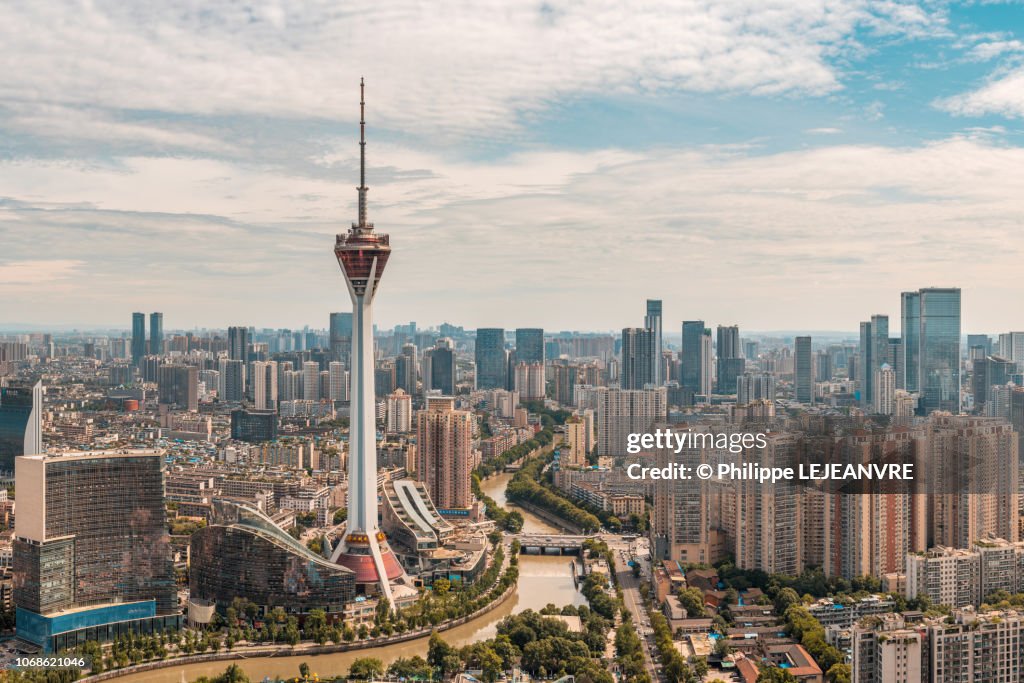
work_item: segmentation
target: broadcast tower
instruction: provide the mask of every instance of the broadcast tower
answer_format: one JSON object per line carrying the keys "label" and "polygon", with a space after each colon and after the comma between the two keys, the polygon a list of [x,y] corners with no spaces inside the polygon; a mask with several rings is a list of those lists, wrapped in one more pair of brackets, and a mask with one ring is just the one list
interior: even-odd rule
{"label": "broadcast tower", "polygon": [[378,526],[377,469],[372,304],[383,272],[391,252],[388,235],[375,233],[373,224],[367,221],[367,190],[365,175],[365,115],[364,82],[360,81],[360,185],[358,189],[358,222],[353,223],[347,234],[338,234],[334,251],[344,276],[353,305],[351,348],[351,392],[348,470],[348,516],[344,535],[332,557],[333,561],[354,571],[356,583],[367,589],[379,584],[381,594],[393,605],[391,581],[404,578],[404,570],[391,550]]}

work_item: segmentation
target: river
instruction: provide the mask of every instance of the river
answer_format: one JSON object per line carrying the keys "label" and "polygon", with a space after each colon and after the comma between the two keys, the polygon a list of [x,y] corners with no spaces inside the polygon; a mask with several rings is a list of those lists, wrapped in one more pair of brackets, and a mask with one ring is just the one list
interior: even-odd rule
{"label": "river", "polygon": [[[448,642],[460,646],[494,636],[498,622],[507,615],[529,609],[537,610],[552,602],[559,606],[570,604],[584,604],[586,599],[574,588],[570,568],[571,557],[528,555],[520,555],[520,574],[516,593],[497,608],[467,623],[441,633]],[[428,638],[424,637],[385,647],[313,656],[308,655],[252,658],[235,660],[254,683],[268,677],[272,680],[276,677],[286,678],[298,676],[300,663],[305,662],[321,677],[346,674],[354,658],[377,657],[387,664],[401,657],[426,656]],[[183,680],[192,681],[201,676],[213,676],[223,672],[229,661],[216,661],[167,668],[133,674],[114,679],[120,683],[179,683]],[[505,489],[512,474],[499,474],[481,483],[483,491],[503,507],[516,508],[505,499]],[[528,511],[520,509],[524,519],[524,533],[558,533],[558,529]]]}

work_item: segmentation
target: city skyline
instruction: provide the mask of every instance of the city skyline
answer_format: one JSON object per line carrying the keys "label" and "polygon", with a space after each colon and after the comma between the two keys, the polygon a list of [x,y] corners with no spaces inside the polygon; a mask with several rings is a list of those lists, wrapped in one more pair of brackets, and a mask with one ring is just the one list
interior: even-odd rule
{"label": "city skyline", "polygon": [[[266,316],[265,324],[290,328],[340,309],[345,299],[320,287],[336,267],[319,247],[354,214],[350,175],[355,118],[343,96],[363,74],[380,94],[370,182],[378,219],[404,235],[404,250],[377,317],[384,326],[414,318],[471,321],[477,326],[614,329],[633,318],[634,301],[654,296],[666,301],[665,320],[702,319],[738,322],[748,329],[850,329],[873,312],[897,313],[892,293],[933,286],[964,289],[965,330],[994,331],[1013,327],[1002,302],[1024,294],[1015,273],[1021,254],[1019,181],[1024,50],[1010,4],[836,2],[771,8],[755,2],[663,9],[655,15],[576,4],[502,9],[474,4],[435,13],[401,5],[360,10],[243,8],[213,2],[200,13],[172,3],[141,8],[75,6],[76,26],[58,20],[71,6],[49,1],[3,10],[0,85],[8,96],[0,111],[0,243],[0,319],[21,325],[88,324],[113,301],[126,311],[162,310],[168,319],[213,326],[229,308],[242,320]],[[404,47],[393,51],[374,37],[384,21]],[[648,238],[625,246],[619,237],[625,224]],[[554,294],[559,306],[540,310],[537,299]],[[54,73],[41,85],[31,74]]]}

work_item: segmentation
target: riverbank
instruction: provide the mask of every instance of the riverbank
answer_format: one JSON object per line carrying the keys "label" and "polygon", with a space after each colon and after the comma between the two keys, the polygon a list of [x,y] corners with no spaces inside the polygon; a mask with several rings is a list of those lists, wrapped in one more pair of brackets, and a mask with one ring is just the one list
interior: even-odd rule
{"label": "riverbank", "polygon": [[165,668],[176,667],[192,664],[236,660],[251,657],[283,657],[314,656],[387,647],[397,644],[429,637],[434,631],[445,632],[472,621],[489,612],[498,608],[517,592],[517,584],[513,583],[493,602],[468,615],[435,626],[377,639],[327,645],[312,644],[292,646],[258,646],[241,649],[197,655],[145,663],[115,670],[108,671],[81,679],[85,683],[94,683]]}

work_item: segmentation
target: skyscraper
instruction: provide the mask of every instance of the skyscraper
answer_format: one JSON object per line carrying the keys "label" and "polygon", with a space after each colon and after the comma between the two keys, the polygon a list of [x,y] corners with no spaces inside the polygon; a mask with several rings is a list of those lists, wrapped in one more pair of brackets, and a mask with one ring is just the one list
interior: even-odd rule
{"label": "skyscraper", "polygon": [[710,393],[711,389],[711,372],[707,373],[711,360],[710,353],[706,357],[705,338],[706,333],[711,340],[711,332],[706,329],[704,321],[683,321],[683,346],[679,353],[679,358],[682,362],[682,384],[684,393],[689,395]]}
{"label": "skyscraper", "polygon": [[456,410],[454,397],[427,397],[427,408],[417,414],[417,460],[416,477],[424,483],[434,505],[442,512],[469,508],[472,503],[471,481],[472,459],[472,413]]}
{"label": "skyscraper", "polygon": [[276,361],[258,361],[253,364],[253,378],[252,382],[254,405],[257,410],[276,410],[278,398],[278,365]]}
{"label": "skyscraper", "polygon": [[230,359],[242,361],[246,365],[249,360],[249,337],[248,328],[240,326],[233,326],[228,328],[228,350]]}
{"label": "skyscraper", "polygon": [[650,355],[652,364],[651,383],[657,386],[663,385],[666,380],[663,370],[663,336],[662,301],[647,299],[646,304],[646,313],[644,326],[650,333]]}
{"label": "skyscraper", "polygon": [[857,367],[857,379],[861,395],[861,405],[870,410],[874,404],[874,374],[883,364],[887,363],[889,355],[888,316],[884,315],[872,315],[870,322],[861,322],[860,327],[860,349]]}
{"label": "skyscraper", "polygon": [[902,292],[901,297],[901,329],[903,360],[902,368],[903,380],[903,387],[907,392],[916,393],[920,391],[919,373],[920,329],[920,297],[919,292]]}
{"label": "skyscraper", "polygon": [[387,603],[394,604],[391,581],[404,577],[404,571],[387,544],[385,536],[378,525],[376,418],[374,390],[373,303],[385,267],[391,252],[388,235],[375,233],[373,224],[367,221],[367,188],[365,180],[365,105],[361,80],[360,115],[360,185],[358,189],[358,221],[353,223],[347,234],[337,234],[335,253],[344,277],[353,307],[349,457],[348,462],[348,513],[345,531],[331,559],[354,571],[356,583],[365,590],[377,585]]}
{"label": "skyscraper", "polygon": [[656,386],[655,368],[659,366],[652,354],[655,347],[652,330],[645,328],[623,328],[622,333],[621,356],[622,354],[621,380],[620,384],[623,389],[635,389],[639,390]]}
{"label": "skyscraper", "polygon": [[540,328],[517,328],[515,334],[516,344],[515,355],[516,363],[524,362],[529,363],[543,363],[545,359],[544,356],[544,330]]}
{"label": "skyscraper", "polygon": [[55,652],[87,640],[112,640],[115,634],[168,630],[180,626],[174,570],[165,514],[162,454],[156,451],[133,452],[96,452],[54,456],[32,455],[17,459],[16,484],[19,495],[13,554],[14,594],[18,636],[41,647],[44,652]]}
{"label": "skyscraper", "polygon": [[320,398],[320,388],[319,383],[320,367],[318,363],[313,361],[308,361],[303,363],[302,369],[303,377],[303,399],[309,401],[318,401]]}
{"label": "skyscraper", "polygon": [[418,386],[419,370],[419,365],[417,351],[417,347],[411,343],[402,345],[401,354],[395,358],[396,378],[396,386],[402,389],[408,394],[412,394],[416,392]]}
{"label": "skyscraper", "polygon": [[33,385],[0,387],[0,470],[10,472],[15,469],[15,457],[43,453],[42,432],[42,385],[40,380]]}
{"label": "skyscraper", "polygon": [[330,316],[329,327],[329,343],[332,360],[346,363],[350,362],[350,357],[352,333],[352,313],[332,312]]}
{"label": "skyscraper", "polygon": [[138,366],[141,360],[146,354],[145,314],[140,312],[136,312],[132,314],[132,328],[131,351],[133,365]]}
{"label": "skyscraper", "polygon": [[154,312],[150,314],[150,336],[149,353],[153,355],[162,355],[164,351],[163,322],[163,314],[158,312]]}
{"label": "skyscraper", "polygon": [[245,395],[245,365],[239,360],[221,358],[219,362],[220,381],[222,385],[219,392],[222,401],[239,402],[243,400]]}
{"label": "skyscraper", "polygon": [[159,402],[164,404],[175,405],[182,409],[194,412],[198,410],[198,368],[194,366],[174,365],[161,365],[158,371]]}
{"label": "skyscraper", "polygon": [[960,412],[960,346],[961,324],[961,290],[957,288],[928,288],[920,290],[920,327],[919,376],[921,399],[920,404],[922,413],[926,415],[935,410],[949,411],[955,414]]}
{"label": "skyscraper", "polygon": [[447,338],[437,340],[435,347],[425,352],[424,381],[424,391],[438,391],[443,395],[454,395],[456,383],[456,368],[455,353],[453,349],[451,340]]}
{"label": "skyscraper", "polygon": [[795,338],[794,370],[794,391],[796,401],[803,403],[810,403],[813,399],[813,371],[812,338],[808,336],[800,336]]}
{"label": "skyscraper", "polygon": [[508,364],[507,355],[504,344],[504,328],[481,328],[476,331],[475,353],[476,371],[476,389],[508,388]]}
{"label": "skyscraper", "polygon": [[739,326],[721,326],[717,327],[717,392],[721,394],[730,394],[736,392],[737,378],[743,374],[745,367],[745,360],[742,355],[739,339]]}
{"label": "skyscraper", "polygon": [[873,384],[874,388],[873,412],[877,414],[892,415],[895,411],[896,373],[888,363],[884,363],[879,369],[875,371]]}

